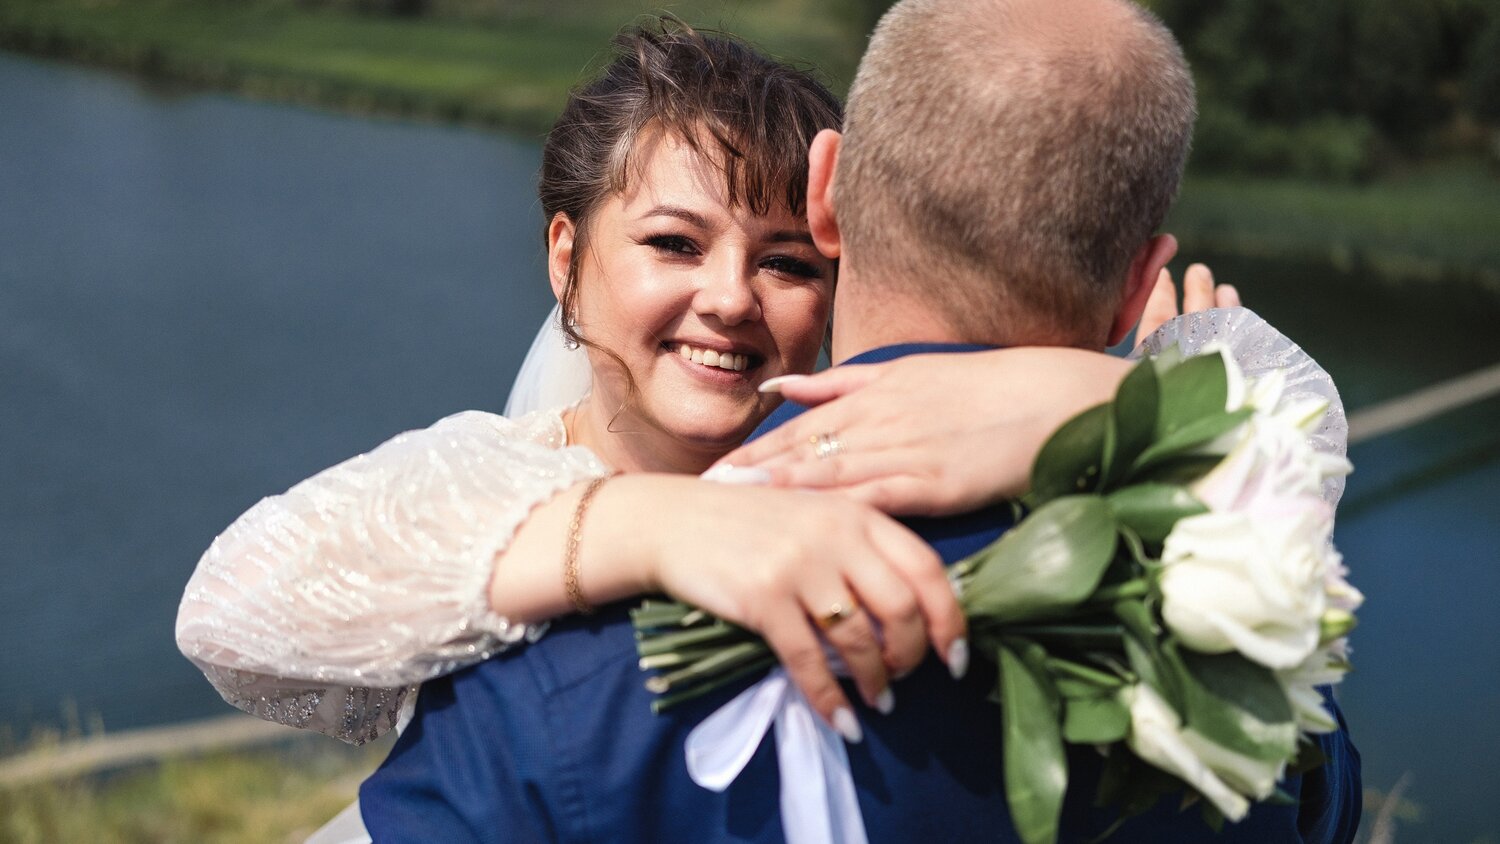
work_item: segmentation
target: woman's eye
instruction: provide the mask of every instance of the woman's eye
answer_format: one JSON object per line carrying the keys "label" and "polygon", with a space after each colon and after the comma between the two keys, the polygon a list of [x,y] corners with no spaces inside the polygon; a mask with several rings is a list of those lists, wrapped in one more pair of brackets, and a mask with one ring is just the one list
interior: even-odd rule
{"label": "woman's eye", "polygon": [[774,256],[763,261],[762,266],[770,271],[797,278],[808,279],[818,279],[823,277],[822,270],[810,262],[788,256]]}
{"label": "woman's eye", "polygon": [[649,237],[645,240],[645,244],[659,251],[676,255],[694,255],[699,253],[695,243],[688,238],[678,235],[658,235]]}

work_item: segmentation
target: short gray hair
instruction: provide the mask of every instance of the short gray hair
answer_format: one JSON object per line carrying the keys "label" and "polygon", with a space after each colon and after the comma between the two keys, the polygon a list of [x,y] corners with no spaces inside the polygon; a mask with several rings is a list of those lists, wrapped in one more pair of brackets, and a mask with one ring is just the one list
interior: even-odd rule
{"label": "short gray hair", "polygon": [[[1196,112],[1193,84],[1179,45],[1157,18],[1128,0],[902,0],[882,19],[862,60],[846,106],[845,133],[833,188],[849,266],[873,284],[895,285],[942,306],[953,327],[971,341],[991,340],[1004,325],[1029,325],[1033,342],[1080,343],[1107,332],[1133,255],[1161,224],[1178,190]],[[1103,13],[1104,25],[1079,23],[1067,5]]]}

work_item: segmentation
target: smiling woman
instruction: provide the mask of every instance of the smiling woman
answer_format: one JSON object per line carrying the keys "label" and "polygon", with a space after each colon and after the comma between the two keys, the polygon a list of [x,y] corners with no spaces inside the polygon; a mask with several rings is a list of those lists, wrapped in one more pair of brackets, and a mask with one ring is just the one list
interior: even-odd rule
{"label": "smiling woman", "polygon": [[400,437],[258,504],[227,529],[204,555],[184,597],[178,621],[178,644],[232,704],[261,716],[361,743],[392,727],[410,688],[541,633],[538,623],[576,608],[663,590],[766,633],[820,712],[851,736],[859,732],[852,710],[824,660],[811,619],[854,594],[865,609],[831,636],[871,706],[888,699],[888,675],[917,665],[930,644],[946,655],[962,636],[962,619],[937,557],[910,532],[878,511],[845,499],[769,489],[734,489],[682,476],[703,469],[741,441],[778,402],[755,388],[770,377],[812,369],[825,330],[835,266],[811,245],[803,209],[807,148],[816,131],[838,125],[838,103],[817,81],[731,40],[669,25],[622,35],[617,60],[573,96],[544,148],[540,195],[548,222],[549,274],[570,335],[588,348],[594,387],[580,402],[511,419],[471,411]]}
{"label": "smiling woman", "polygon": [[[589,342],[595,378],[593,392],[573,415],[572,434],[617,469],[700,472],[745,438],[779,401],[756,390],[768,377],[812,371],[830,305],[834,264],[813,248],[805,219],[783,206],[763,215],[730,201],[722,152],[710,157],[680,137],[655,130],[635,146],[640,162],[632,186],[604,201],[592,217],[583,257],[576,258],[577,226],[566,214],[556,214],[548,231],[551,280],[560,300],[576,302],[568,319],[576,334]],[[611,430],[655,435],[612,436]]]}

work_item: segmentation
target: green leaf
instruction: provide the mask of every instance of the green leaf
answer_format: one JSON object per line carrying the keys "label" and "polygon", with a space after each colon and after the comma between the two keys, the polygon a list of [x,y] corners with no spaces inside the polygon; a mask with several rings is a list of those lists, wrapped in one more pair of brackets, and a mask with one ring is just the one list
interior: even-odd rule
{"label": "green leaf", "polygon": [[1091,491],[1100,479],[1105,442],[1110,418],[1109,404],[1101,404],[1079,414],[1058,429],[1041,448],[1032,468],[1030,500],[1043,503],[1062,496]]}
{"label": "green leaf", "polygon": [[1202,800],[1200,808],[1201,815],[1204,821],[1215,834],[1221,834],[1226,820],[1222,812],[1210,800]]}
{"label": "green leaf", "polygon": [[1160,374],[1160,400],[1154,439],[1159,441],[1207,415],[1225,412],[1228,394],[1228,380],[1222,357],[1217,352],[1190,357]]}
{"label": "green leaf", "polygon": [[1315,740],[1307,736],[1300,736],[1298,743],[1298,754],[1288,767],[1289,772],[1301,774],[1315,769],[1327,762],[1327,758],[1320,744]]}
{"label": "green leaf", "polygon": [[1132,471],[1129,481],[1132,484],[1147,483],[1157,483],[1173,485],[1187,485],[1199,480],[1223,461],[1223,455],[1190,453],[1157,462],[1142,471]]}
{"label": "green leaf", "polygon": [[1155,368],[1149,360],[1143,360],[1135,366],[1122,382],[1111,405],[1112,449],[1106,464],[1106,475],[1101,488],[1108,489],[1124,477],[1126,471],[1153,441],[1160,402],[1159,382]]}
{"label": "green leaf", "polygon": [[1001,622],[1022,621],[1076,605],[1094,593],[1113,557],[1117,542],[1116,525],[1106,502],[1095,496],[1073,496],[1054,500],[1033,511],[1028,517],[994,543],[959,564],[969,573],[962,579],[961,602],[967,615]]}
{"label": "green leaf", "polygon": [[1126,487],[1108,495],[1107,500],[1118,523],[1130,529],[1144,541],[1155,544],[1161,543],[1179,519],[1207,512],[1208,508],[1183,486],[1162,484],[1139,484]]}
{"label": "green leaf", "polygon": [[1293,796],[1282,788],[1278,787],[1263,801],[1269,805],[1282,806],[1297,806],[1300,802],[1297,797]]}
{"label": "green leaf", "polygon": [[1184,693],[1180,676],[1183,672],[1180,668],[1174,668],[1157,635],[1150,611],[1139,601],[1125,601],[1117,602],[1113,611],[1124,624],[1127,631],[1124,642],[1127,659],[1133,672],[1143,681],[1159,692],[1165,701],[1179,714],[1185,711]]}
{"label": "green leaf", "polygon": [[1128,710],[1113,694],[1100,697],[1067,699],[1064,708],[1063,736],[1068,742],[1076,744],[1106,744],[1124,739],[1128,731],[1130,719]]}
{"label": "green leaf", "polygon": [[1168,650],[1174,663],[1179,666],[1186,710],[1184,716],[1185,726],[1227,749],[1257,760],[1291,759],[1295,754],[1298,735],[1292,707],[1281,684],[1271,670],[1251,662],[1238,654],[1203,655],[1169,645]]}
{"label": "green leaf", "polygon": [[1004,765],[1007,800],[1017,833],[1025,844],[1051,844],[1057,840],[1061,808],[1067,783],[1067,767],[1059,726],[1043,676],[1036,674],[1019,655],[1003,645],[999,650],[999,686],[1004,734]]}
{"label": "green leaf", "polygon": [[[1243,408],[1232,413],[1218,411],[1204,415],[1159,438],[1137,457],[1130,471],[1132,477],[1154,466],[1212,441],[1243,423],[1254,411],[1249,408]],[[1216,463],[1223,455],[1213,455]]]}

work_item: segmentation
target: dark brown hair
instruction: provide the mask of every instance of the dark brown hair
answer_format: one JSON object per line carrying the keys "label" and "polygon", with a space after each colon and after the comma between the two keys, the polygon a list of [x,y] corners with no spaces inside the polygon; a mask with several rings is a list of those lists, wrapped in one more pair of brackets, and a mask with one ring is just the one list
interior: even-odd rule
{"label": "dark brown hair", "polygon": [[559,213],[566,213],[575,226],[573,261],[560,303],[566,335],[595,349],[569,322],[578,294],[578,266],[586,246],[591,215],[607,196],[625,190],[633,173],[632,153],[642,132],[659,130],[682,139],[701,154],[705,143],[715,144],[726,181],[729,202],[762,216],[783,205],[794,214],[804,213],[809,143],[819,130],[839,127],[843,112],[837,99],[810,73],[773,60],[729,35],[697,31],[671,16],[627,28],[614,39],[614,58],[595,78],[575,89],[545,141],[539,191],[546,226]]}

